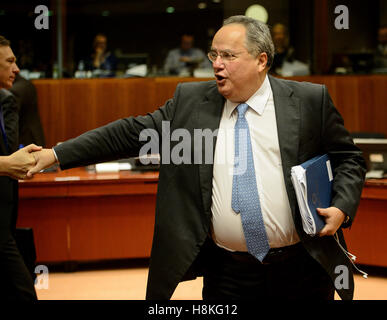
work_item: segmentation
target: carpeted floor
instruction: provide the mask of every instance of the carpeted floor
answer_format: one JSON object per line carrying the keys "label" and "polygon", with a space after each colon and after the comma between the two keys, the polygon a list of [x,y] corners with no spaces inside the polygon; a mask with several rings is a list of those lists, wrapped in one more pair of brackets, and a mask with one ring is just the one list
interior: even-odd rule
{"label": "carpeted floor", "polygon": [[[148,268],[143,267],[133,267],[125,269],[93,270],[70,272],[53,272],[49,273],[48,282],[48,289],[40,288],[37,287],[38,298],[42,300],[143,300],[145,296]],[[363,269],[370,274],[367,280],[358,275],[355,276],[355,300],[387,300],[387,276],[385,270],[374,272],[365,266]],[[197,280],[180,283],[172,298],[179,300],[201,300],[202,278],[195,279]],[[44,287],[42,279],[39,286]]]}

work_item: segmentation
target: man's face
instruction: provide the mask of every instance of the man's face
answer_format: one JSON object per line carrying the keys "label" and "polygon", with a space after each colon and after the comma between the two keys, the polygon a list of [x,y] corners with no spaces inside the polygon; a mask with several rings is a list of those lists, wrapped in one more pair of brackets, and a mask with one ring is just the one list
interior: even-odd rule
{"label": "man's face", "polygon": [[[264,72],[267,60],[267,56],[264,52],[257,57],[252,56],[247,50],[246,45],[246,31],[244,26],[240,24],[231,24],[223,27],[215,34],[212,44],[211,51],[217,52],[218,56],[213,63],[213,67],[219,92],[227,99],[233,102],[244,102],[258,90],[262,82],[262,78],[266,73]],[[225,59],[218,55],[224,53],[231,54],[232,59]]]}
{"label": "man's face", "polygon": [[106,50],[107,44],[107,38],[105,36],[99,35],[95,37],[95,48],[103,51]]}
{"label": "man's face", "polygon": [[285,27],[282,25],[278,24],[274,26],[272,30],[272,37],[274,45],[276,49],[276,50],[280,50],[286,47],[287,45],[287,39]]}
{"label": "man's face", "polygon": [[13,53],[10,47],[8,46],[0,46],[0,88],[4,88],[8,89],[12,87],[14,81],[17,74],[20,71],[16,64],[16,58]]}
{"label": "man's face", "polygon": [[181,46],[182,50],[187,51],[193,47],[193,42],[194,40],[192,36],[188,35],[183,35],[181,41]]}

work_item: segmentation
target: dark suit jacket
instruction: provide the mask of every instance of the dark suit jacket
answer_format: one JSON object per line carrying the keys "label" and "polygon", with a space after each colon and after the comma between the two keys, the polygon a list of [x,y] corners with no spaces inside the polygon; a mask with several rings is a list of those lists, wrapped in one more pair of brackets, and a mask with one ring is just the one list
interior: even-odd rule
{"label": "dark suit jacket", "polygon": [[39,146],[45,146],[45,139],[43,130],[40,119],[37,103],[37,95],[35,87],[32,83],[18,74],[14,83],[10,90],[16,98],[19,114],[19,143],[25,146],[33,143]]}
{"label": "dark suit jacket", "polygon": [[[354,220],[364,180],[365,169],[364,160],[343,125],[343,120],[333,105],[325,86],[277,79],[270,76],[275,106],[283,173],[293,217],[298,234],[307,251],[324,267],[333,280],[339,275],[334,273],[337,265],[347,265],[349,272],[349,288],[337,291],[343,299],[351,299],[353,295],[353,276],[350,262],[331,236],[311,238],[304,233],[293,187],[290,176],[291,167],[320,154],[326,153],[330,155],[334,170],[333,196],[332,205],[341,209]],[[211,208],[213,164],[161,164],[160,171],[156,207],[155,227],[148,282],[147,299],[169,299],[179,282],[185,279],[197,264],[200,251],[209,233],[211,220]],[[190,132],[193,140],[193,129],[209,129],[213,131],[218,129],[225,99],[219,94],[215,81],[203,82],[180,84],[177,88],[174,97],[162,107],[151,114],[119,120],[55,147],[62,169],[129,156],[136,156],[144,142],[140,142],[138,137],[142,129],[151,128],[157,130],[161,138],[162,121],[170,121],[170,132],[179,128],[184,128]],[[170,150],[180,142],[171,140]],[[339,235],[343,244],[342,233],[339,229]]]}
{"label": "dark suit jacket", "polygon": [[[12,233],[16,227],[18,196],[18,181],[5,176],[0,176],[0,250],[3,243],[8,240],[11,231]],[[2,106],[5,125],[5,129],[7,136],[8,144],[9,148],[6,147],[2,136],[0,133],[0,155],[5,156],[10,154],[17,150],[18,146],[18,115],[16,103],[14,96],[9,91],[4,89],[0,89],[0,106]]]}

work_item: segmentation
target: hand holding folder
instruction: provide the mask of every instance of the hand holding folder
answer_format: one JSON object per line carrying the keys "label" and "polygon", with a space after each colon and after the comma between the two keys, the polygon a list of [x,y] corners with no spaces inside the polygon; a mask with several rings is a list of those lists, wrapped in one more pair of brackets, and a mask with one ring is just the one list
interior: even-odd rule
{"label": "hand holding folder", "polygon": [[[333,177],[332,170],[329,158],[327,154],[321,156],[317,156],[307,161],[300,165],[291,168],[291,178],[295,189],[302,220],[303,228],[306,233],[310,235],[317,235],[324,228],[325,224],[324,218],[317,213],[317,208],[327,208],[326,213],[331,209],[332,191],[332,185]],[[368,274],[357,268],[354,262],[357,257],[348,252],[339,242],[337,234],[335,233],[334,237],[339,246],[351,262],[355,269],[362,273],[364,278],[367,278]]]}
{"label": "hand holding folder", "polygon": [[303,228],[306,233],[310,235],[316,235],[321,231],[325,224],[324,218],[317,213],[317,208],[328,208],[331,204],[331,199],[333,175],[329,158],[327,154],[315,157],[307,161],[300,165],[292,167],[291,172],[292,183],[293,183],[295,189],[302,220]]}

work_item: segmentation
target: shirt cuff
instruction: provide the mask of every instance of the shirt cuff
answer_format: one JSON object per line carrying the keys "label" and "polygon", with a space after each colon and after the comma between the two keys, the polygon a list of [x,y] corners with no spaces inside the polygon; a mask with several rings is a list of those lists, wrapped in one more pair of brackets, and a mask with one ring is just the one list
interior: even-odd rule
{"label": "shirt cuff", "polygon": [[57,163],[59,163],[59,161],[56,153],[53,147],[52,150],[55,157]]}

